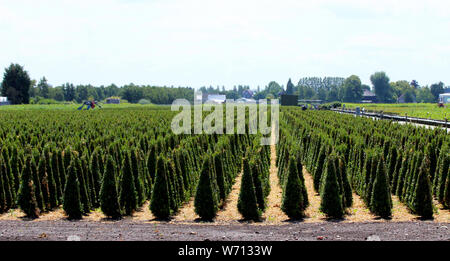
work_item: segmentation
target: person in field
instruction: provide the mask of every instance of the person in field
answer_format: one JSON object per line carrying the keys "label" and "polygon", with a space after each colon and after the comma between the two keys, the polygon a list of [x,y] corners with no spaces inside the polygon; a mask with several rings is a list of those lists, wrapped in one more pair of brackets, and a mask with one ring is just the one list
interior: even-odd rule
{"label": "person in field", "polygon": [[92,100],[93,101],[86,101],[82,104],[83,105],[79,107],[78,110],[82,110],[85,105],[88,107],[84,110],[94,109],[96,106],[100,106],[98,107],[102,108],[100,104],[96,101]]}

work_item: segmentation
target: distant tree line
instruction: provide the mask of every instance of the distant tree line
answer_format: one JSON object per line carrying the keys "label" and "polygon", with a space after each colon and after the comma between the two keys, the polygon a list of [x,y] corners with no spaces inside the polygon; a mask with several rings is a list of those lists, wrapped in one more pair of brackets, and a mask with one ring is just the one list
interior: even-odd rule
{"label": "distant tree line", "polygon": [[[198,90],[208,94],[223,94],[228,99],[240,99],[246,90],[252,93],[254,99],[271,99],[278,98],[282,94],[293,94],[298,95],[299,99],[314,100],[320,100],[328,102],[338,101],[345,102],[361,102],[365,90],[374,92],[378,102],[389,103],[397,102],[400,97],[406,102],[417,102],[430,103],[437,102],[439,95],[445,91],[445,85],[441,82],[427,86],[421,87],[416,80],[391,82],[385,72],[377,72],[370,76],[372,87],[362,84],[359,76],[353,75],[347,78],[337,77],[313,77],[301,78],[295,86],[290,78],[285,87],[272,80],[263,90],[258,86],[256,90],[250,91],[250,86],[246,85],[234,86],[232,90],[226,90],[224,86],[220,87],[202,87]],[[69,83],[54,87],[49,84],[47,79],[43,77],[38,81],[30,79],[27,71],[20,64],[12,64],[5,70],[1,87],[1,95],[7,97],[12,104],[29,104],[31,98],[34,103],[40,100],[46,100],[58,102],[75,102],[80,103],[86,100],[95,100],[100,101],[110,97],[120,97],[131,103],[139,103],[170,104],[176,99],[183,98],[193,102],[194,89],[189,87],[164,87],[145,85],[135,85],[131,83],[120,87],[113,84],[108,86],[76,85]]]}
{"label": "distant tree line", "polygon": [[12,64],[5,70],[3,80],[1,86],[1,96],[6,96],[12,104],[26,104],[30,103],[30,99],[37,101],[42,99],[53,100],[59,102],[75,102],[80,103],[87,100],[95,100],[100,101],[110,97],[120,97],[131,103],[136,103],[143,99],[155,104],[171,104],[175,99],[184,98],[193,101],[193,97],[194,93],[193,88],[185,87],[160,87],[147,85],[143,86],[134,85],[133,83],[119,87],[114,84],[107,86],[79,85],[75,85],[71,83],[66,83],[61,86],[52,87],[44,76],[38,82],[31,80],[27,71],[20,65],[16,64]]}

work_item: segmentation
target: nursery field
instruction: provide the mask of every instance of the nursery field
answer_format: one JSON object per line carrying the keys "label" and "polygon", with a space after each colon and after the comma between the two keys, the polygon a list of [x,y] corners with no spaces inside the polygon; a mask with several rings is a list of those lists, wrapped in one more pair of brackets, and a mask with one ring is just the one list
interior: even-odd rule
{"label": "nursery field", "polygon": [[412,117],[425,118],[429,118],[439,120],[445,120],[445,118],[450,119],[450,108],[448,103],[445,108],[440,108],[434,103],[432,104],[428,103],[421,103],[399,104],[380,104],[376,103],[370,104],[365,104],[345,103],[346,108],[350,108],[353,109],[357,107],[363,108],[367,111],[374,111],[378,112],[382,111],[388,113],[395,114],[400,116],[404,116],[406,115]]}
{"label": "nursery field", "polygon": [[331,220],[344,223],[375,222],[418,222],[425,219],[437,223],[450,223],[450,136],[441,128],[429,129],[383,121],[375,121],[327,111],[303,111],[296,107],[281,107],[279,141],[276,145],[260,146],[261,134],[197,135],[185,134],[175,135],[171,129],[171,121],[178,112],[172,112],[168,106],[124,106],[82,111],[60,105],[37,108],[28,107],[0,110],[0,222],[58,222],[68,220],[81,220],[87,222],[128,222],[182,225],[238,225],[242,223],[258,226],[306,223],[327,223]]}

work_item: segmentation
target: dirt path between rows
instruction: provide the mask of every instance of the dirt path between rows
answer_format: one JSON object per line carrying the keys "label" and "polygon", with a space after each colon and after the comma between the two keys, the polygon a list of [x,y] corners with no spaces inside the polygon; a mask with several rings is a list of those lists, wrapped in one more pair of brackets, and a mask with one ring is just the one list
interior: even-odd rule
{"label": "dirt path between rows", "polygon": [[[276,145],[271,145],[270,151],[271,149],[270,175],[270,187],[271,189],[267,199],[267,207],[265,212],[263,215],[263,219],[265,224],[274,224],[279,223],[285,221],[289,219],[285,213],[281,209],[283,191],[279,182],[278,175],[278,169],[276,165],[276,159],[277,161],[276,152]],[[272,129],[272,134],[274,131]]]}
{"label": "dirt path between rows", "polygon": [[236,178],[231,191],[228,196],[223,206],[223,207],[217,214],[215,221],[219,223],[230,222],[235,221],[233,222],[237,222],[242,219],[242,217],[238,210],[237,206],[238,202],[241,184],[242,176],[242,171],[241,171]]}

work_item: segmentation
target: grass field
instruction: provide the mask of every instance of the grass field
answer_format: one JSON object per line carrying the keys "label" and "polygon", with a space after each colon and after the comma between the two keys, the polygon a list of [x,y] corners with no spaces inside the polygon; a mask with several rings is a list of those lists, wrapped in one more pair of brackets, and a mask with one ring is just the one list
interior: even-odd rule
{"label": "grass field", "polygon": [[407,113],[407,116],[423,118],[428,118],[440,120],[448,119],[450,116],[450,106],[447,105],[445,108],[438,108],[437,104],[424,103],[396,104],[362,104],[348,103],[344,103],[347,108],[357,108],[355,107],[365,108],[366,111],[382,111],[388,113],[393,113],[404,117]]}

